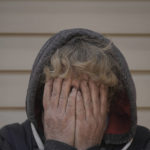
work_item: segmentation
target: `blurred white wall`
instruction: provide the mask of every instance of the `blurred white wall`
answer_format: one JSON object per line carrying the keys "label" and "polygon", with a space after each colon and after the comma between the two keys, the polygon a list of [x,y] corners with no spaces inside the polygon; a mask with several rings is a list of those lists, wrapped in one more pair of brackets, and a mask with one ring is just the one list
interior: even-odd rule
{"label": "blurred white wall", "polygon": [[0,127],[6,124],[16,122],[21,122],[26,119],[25,108],[25,101],[26,93],[29,77],[33,62],[37,54],[41,47],[48,38],[57,32],[64,29],[81,27],[97,31],[105,35],[113,41],[121,50],[127,60],[136,85],[137,91],[138,122],[138,123],[150,128],[150,54],[150,0],[132,0],[128,1],[124,0],[119,1],[117,0],[63,0],[45,0],[41,1],[37,0],[30,1],[22,0],[18,1],[14,0],[0,0]]}

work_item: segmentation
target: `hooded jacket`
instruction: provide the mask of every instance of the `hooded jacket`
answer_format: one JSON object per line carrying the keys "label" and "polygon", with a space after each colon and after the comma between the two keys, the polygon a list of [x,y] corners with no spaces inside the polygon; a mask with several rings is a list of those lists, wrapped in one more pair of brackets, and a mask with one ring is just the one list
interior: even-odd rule
{"label": "hooded jacket", "polygon": [[[35,149],[56,150],[74,150],[75,148],[64,143],[52,140],[45,140],[44,133],[43,134],[42,115],[43,109],[42,104],[42,100],[44,85],[43,69],[46,64],[48,66],[49,60],[56,50],[64,45],[69,41],[76,37],[85,36],[97,39],[101,42],[107,45],[110,41],[102,35],[96,32],[86,29],[78,28],[80,29],[73,29],[65,30],[61,31],[48,40],[41,49],[38,54],[33,65],[27,92],[26,101],[26,109],[28,120],[21,124],[14,124],[6,126],[0,130],[0,150],[31,150]],[[112,43],[112,48],[106,51],[107,55],[108,55],[118,62],[121,71],[120,76],[124,89],[124,91],[118,94],[116,99],[110,109],[109,116],[108,125],[104,135],[103,140],[101,145],[89,148],[95,150],[99,149],[116,150],[124,150],[129,149],[146,150],[150,149],[150,131],[143,127],[137,125],[136,95],[135,86],[131,75],[126,61],[124,57],[118,48]],[[139,135],[142,133],[143,136]]]}

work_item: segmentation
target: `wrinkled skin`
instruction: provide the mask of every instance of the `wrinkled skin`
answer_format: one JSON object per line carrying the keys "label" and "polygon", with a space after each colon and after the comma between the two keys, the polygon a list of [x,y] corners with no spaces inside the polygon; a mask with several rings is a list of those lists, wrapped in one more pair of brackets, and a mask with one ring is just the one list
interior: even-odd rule
{"label": "wrinkled skin", "polygon": [[[89,88],[86,81],[82,81],[84,82],[81,82],[81,86],[82,96],[80,92],[77,93],[77,101],[76,106],[77,104],[76,111],[76,124],[75,143],[75,148],[76,146],[78,150],[86,150],[86,149],[96,145],[99,145],[101,142],[103,136],[106,123],[106,117],[107,113],[106,112],[107,105],[106,101],[107,99],[107,95],[105,87],[103,85],[99,90],[94,83],[90,81],[89,84]],[[99,99],[99,95],[100,93],[100,97]]]}
{"label": "wrinkled skin", "polygon": [[[44,123],[44,131],[46,139],[51,139],[63,142],[70,145],[75,147],[79,150],[85,150],[93,146],[98,145],[101,143],[102,138],[104,134],[104,130],[106,125],[107,107],[107,88],[102,84],[99,88],[93,81],[89,80],[84,80],[80,81],[69,78],[64,80],[59,78],[53,79],[55,80],[50,80],[45,84],[43,100],[44,112],[43,125]],[[75,87],[72,90],[71,87]]]}
{"label": "wrinkled skin", "polygon": [[59,79],[55,79],[54,82],[51,80],[45,84],[44,94],[43,98],[44,114],[44,131],[46,138],[47,139],[51,139],[56,140],[72,145],[74,144],[75,124],[75,102],[77,90],[75,89],[72,90],[70,94],[70,92],[71,80],[69,79],[65,81],[62,82],[62,79],[58,78]]}

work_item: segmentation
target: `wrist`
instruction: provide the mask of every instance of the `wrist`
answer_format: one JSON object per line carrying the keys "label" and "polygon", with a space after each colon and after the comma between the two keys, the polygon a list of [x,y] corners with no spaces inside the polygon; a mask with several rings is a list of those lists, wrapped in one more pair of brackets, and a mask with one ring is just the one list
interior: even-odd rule
{"label": "wrist", "polygon": [[100,150],[100,145],[94,145],[96,146],[89,147],[87,150]]}
{"label": "wrist", "polygon": [[43,150],[48,150],[52,149],[57,150],[78,150],[76,148],[66,143],[60,141],[54,140],[46,140],[45,145],[45,149]]}

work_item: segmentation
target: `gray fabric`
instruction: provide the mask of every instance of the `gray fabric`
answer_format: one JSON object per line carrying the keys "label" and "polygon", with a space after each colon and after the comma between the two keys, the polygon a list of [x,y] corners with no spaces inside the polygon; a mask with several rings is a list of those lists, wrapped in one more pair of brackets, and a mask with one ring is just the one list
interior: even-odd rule
{"label": "gray fabric", "polygon": [[150,150],[150,141],[149,141],[145,148],[145,150]]}
{"label": "gray fabric", "polygon": [[[61,31],[48,40],[41,49],[37,57],[34,62],[31,74],[27,92],[26,101],[26,110],[28,118],[35,126],[37,122],[35,118],[34,107],[35,103],[35,99],[37,92],[37,91],[43,70],[44,65],[47,64],[49,59],[55,51],[58,48],[62,46],[68,41],[74,37],[79,36],[85,35],[92,38],[96,38],[103,42],[107,43],[110,41],[102,35],[96,32],[86,29],[79,28],[77,29],[73,29],[65,30]],[[125,134],[118,135],[110,134],[105,135],[104,138],[105,143],[110,144],[120,144],[128,142],[134,135],[136,130],[137,117],[136,110],[136,95],[134,83],[129,70],[125,59],[118,48],[113,44],[113,45],[112,49],[107,52],[113,57],[113,58],[117,60],[117,61],[121,67],[121,74],[123,81],[123,83],[127,92],[128,98],[130,102],[131,120],[131,127],[129,132]]]}

